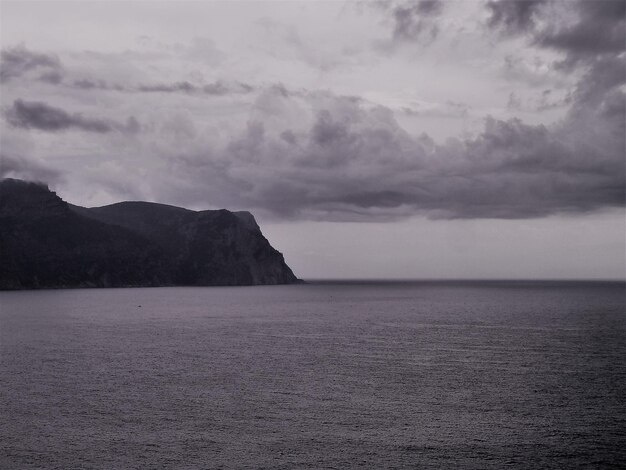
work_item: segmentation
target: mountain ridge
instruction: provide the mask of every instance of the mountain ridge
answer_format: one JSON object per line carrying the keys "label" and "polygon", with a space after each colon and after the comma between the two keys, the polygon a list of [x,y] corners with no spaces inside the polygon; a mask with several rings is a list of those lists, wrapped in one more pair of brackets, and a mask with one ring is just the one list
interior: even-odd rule
{"label": "mountain ridge", "polygon": [[242,285],[288,284],[300,282],[285,262],[282,254],[274,249],[262,233],[252,214],[246,211],[232,212],[225,209],[198,211],[163,204],[140,201],[127,201],[99,207],[87,208],[67,203],[42,184],[11,179],[0,179],[0,289],[24,289],[78,287],[182,286]]}

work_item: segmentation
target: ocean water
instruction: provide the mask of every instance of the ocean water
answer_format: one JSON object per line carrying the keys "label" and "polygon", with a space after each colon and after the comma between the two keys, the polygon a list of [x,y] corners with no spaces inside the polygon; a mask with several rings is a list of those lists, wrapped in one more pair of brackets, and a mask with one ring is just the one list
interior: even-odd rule
{"label": "ocean water", "polygon": [[513,468],[625,468],[626,459],[626,292],[624,283],[492,282],[353,282],[267,287],[68,290],[0,293],[0,469],[147,469],[431,468],[492,469]]}

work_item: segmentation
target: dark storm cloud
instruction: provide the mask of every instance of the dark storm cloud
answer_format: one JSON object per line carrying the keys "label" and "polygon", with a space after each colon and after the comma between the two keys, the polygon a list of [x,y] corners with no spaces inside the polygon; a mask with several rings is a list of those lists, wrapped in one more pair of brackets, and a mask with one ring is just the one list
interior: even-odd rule
{"label": "dark storm cloud", "polygon": [[620,92],[620,88],[626,83],[626,57],[622,56],[596,58],[587,72],[578,83],[574,95],[576,101],[574,104],[576,108],[587,107],[591,106],[596,107],[610,95],[615,99],[615,92]]}
{"label": "dark storm cloud", "polygon": [[116,121],[86,117],[79,113],[69,113],[62,109],[51,106],[43,102],[33,101],[25,101],[17,99],[6,113],[7,121],[15,127],[53,132],[75,129],[95,133],[105,133],[116,131],[135,133],[139,130],[139,125],[134,117],[129,118],[126,124],[121,124]]}
{"label": "dark storm cloud", "polygon": [[[623,88],[626,83],[626,2],[598,0],[596,1],[578,1],[575,5],[578,18],[574,23],[561,26],[550,26],[534,35],[535,42],[543,47],[554,49],[564,53],[566,58],[558,65],[567,72],[577,68],[585,71],[573,94],[572,114],[610,108],[624,109],[626,98]],[[618,124],[623,126],[624,118],[623,112]]]}
{"label": "dark storm cloud", "polygon": [[[505,121],[487,118],[483,132],[472,139],[452,139],[440,146],[427,136],[412,137],[398,125],[389,109],[382,107],[367,107],[364,101],[322,93],[312,93],[307,97],[312,109],[302,111],[303,116],[315,109],[308,126],[295,129],[286,122],[275,128],[261,115],[221,151],[215,150],[208,156],[177,158],[179,177],[199,200],[185,199],[184,191],[178,191],[176,203],[193,204],[203,200],[217,205],[266,211],[280,218],[335,220],[391,220],[416,214],[425,214],[432,218],[530,218],[559,213],[578,213],[613,207],[623,207],[626,184],[624,168],[624,134],[618,128],[622,115],[618,107],[600,107],[570,116],[560,124],[551,127],[527,125],[516,119]],[[283,95],[268,89],[262,103],[263,109],[286,109],[304,96]],[[267,100],[274,100],[274,107],[268,107]]]}
{"label": "dark storm cloud", "polygon": [[[571,107],[562,120],[550,126],[525,124],[517,118],[506,121],[486,117],[482,132],[471,138],[450,139],[444,144],[436,144],[428,135],[412,136],[399,126],[391,110],[357,99],[320,92],[289,92],[271,87],[262,92],[246,128],[221,149],[176,159],[178,177],[191,192],[171,188],[181,205],[211,201],[214,205],[261,210],[286,219],[355,220],[390,220],[422,213],[432,218],[530,218],[566,213],[580,213],[626,206],[624,73],[623,8],[614,2],[553,2],[543,1],[515,2],[493,1],[486,4],[491,14],[487,25],[506,36],[526,35],[530,44],[562,52],[563,57],[553,73],[574,72],[581,77],[572,91],[561,90],[553,96],[551,89],[538,90],[530,105],[544,108],[567,105]],[[423,2],[401,3],[386,2],[383,8],[392,16],[394,27],[393,42],[431,40],[436,34],[440,4]],[[553,15],[548,3],[567,9],[571,16]],[[592,38],[586,24],[605,29]],[[518,97],[511,94],[511,107],[523,105]],[[424,112],[407,106],[404,113]],[[450,107],[461,113],[463,107],[450,103]],[[613,39],[622,33],[621,46]],[[195,199],[185,199],[192,192]]]}
{"label": "dark storm cloud", "polygon": [[[524,24],[525,28],[516,28],[514,32],[525,33],[533,45],[562,52],[564,59],[556,63],[556,69],[568,73],[576,70],[582,74],[573,91],[564,98],[564,104],[571,104],[568,123],[581,122],[580,116],[589,117],[589,125],[605,127],[621,135],[624,141],[624,112],[626,98],[623,89],[626,82],[626,3],[622,0],[579,0],[574,2],[554,1],[549,2],[560,14],[543,17],[542,26],[536,26],[535,21],[543,10],[539,9],[540,5],[548,2],[531,2],[533,5],[521,5],[513,6],[508,3],[522,4],[526,2],[510,2],[506,0],[489,2],[488,7],[495,12],[500,12],[500,16],[493,15],[489,25],[494,26],[513,24]],[[545,95],[543,102],[544,107],[549,107],[551,103]],[[564,12],[570,13],[573,19],[563,20]],[[517,18],[508,21],[502,18]],[[598,120],[592,123],[594,117]],[[608,114],[604,111],[611,110]]]}
{"label": "dark storm cloud", "polygon": [[565,52],[569,62],[575,62],[581,60],[595,60],[599,55],[612,54],[618,54],[624,51],[626,34],[626,3],[622,0],[581,0],[572,3],[578,15],[577,21],[572,24],[550,24],[544,29],[535,33],[536,44]]}
{"label": "dark storm cloud", "polygon": [[[578,0],[574,1],[554,0],[530,0],[526,1],[510,0],[492,0],[487,3],[487,8],[491,14],[487,25],[508,35],[519,34],[527,34],[534,45],[559,51],[565,53],[565,65],[573,66],[579,61],[593,61],[605,55],[617,55],[624,52],[626,32],[626,3],[622,0]],[[556,10],[552,15],[544,14],[548,4]],[[566,19],[570,15],[574,16],[573,22]],[[538,19],[544,20],[539,24]]]}
{"label": "dark storm cloud", "polygon": [[535,25],[536,17],[540,8],[547,3],[547,0],[491,0],[487,2],[486,6],[490,14],[488,21],[490,27],[499,29],[504,33],[510,35],[520,34],[528,31],[534,29]]}
{"label": "dark storm cloud", "polygon": [[[510,109],[568,105],[572,110],[553,126],[528,125],[516,119],[506,121],[486,118],[481,132],[476,137],[452,139],[440,145],[427,135],[411,136],[397,122],[392,111],[363,99],[279,86],[257,88],[238,82],[217,81],[206,85],[183,81],[147,83],[141,80],[120,85],[89,78],[54,78],[55,69],[39,65],[27,69],[30,76],[87,93],[110,90],[164,98],[164,94],[198,97],[257,92],[256,101],[240,132],[235,118],[215,127],[201,113],[167,116],[168,121],[153,132],[139,134],[136,159],[146,164],[145,186],[149,186],[153,198],[186,206],[207,205],[259,211],[287,219],[354,220],[392,220],[417,214],[438,218],[529,218],[561,213],[577,213],[625,206],[625,147],[624,48],[613,40],[623,28],[624,16],[614,3],[601,2],[590,7],[583,2],[572,4],[555,1],[573,15],[567,22],[558,15],[546,17],[548,0],[523,2],[490,1],[487,6],[490,12],[489,26],[506,37],[524,35],[531,45],[561,52],[562,59],[554,74],[575,72],[572,76],[581,77],[572,93],[548,88],[547,81],[523,69],[524,64],[511,61],[511,72],[535,81],[534,97],[510,95]],[[106,136],[114,131],[136,133],[141,127],[133,117],[126,124],[76,114],[39,102],[16,100],[6,114],[10,125],[52,132],[74,129]],[[393,25],[390,44],[429,42],[438,34],[442,2],[387,2],[384,10]],[[438,106],[406,104],[402,113],[432,116],[465,116],[471,111],[466,104],[446,100]],[[116,194],[116,180],[132,186],[132,178],[111,164],[106,177],[96,176]],[[21,166],[33,172],[46,170],[14,157],[8,168]],[[603,30],[595,36],[589,32],[586,22]],[[145,110],[145,121],[153,120],[152,109]]]}
{"label": "dark storm cloud", "polygon": [[40,80],[53,83],[58,83],[62,80],[63,68],[60,61],[57,56],[29,51],[25,46],[22,45],[11,48],[3,49],[0,54],[0,82],[6,82],[12,79],[18,78],[32,71],[38,71],[42,74],[38,76]]}

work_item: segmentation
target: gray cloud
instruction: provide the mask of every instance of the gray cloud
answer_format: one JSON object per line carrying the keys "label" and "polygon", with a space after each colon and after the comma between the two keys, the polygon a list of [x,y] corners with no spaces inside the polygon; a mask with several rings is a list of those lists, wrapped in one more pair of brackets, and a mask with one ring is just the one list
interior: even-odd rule
{"label": "gray cloud", "polygon": [[519,82],[532,87],[541,88],[548,86],[554,86],[558,88],[565,88],[572,85],[568,81],[568,77],[563,75],[559,69],[555,70],[552,63],[536,56],[533,58],[525,58],[521,56],[509,54],[505,56],[502,71],[502,76],[508,80]]}
{"label": "gray cloud", "polygon": [[111,84],[103,80],[78,79],[72,82],[69,87],[82,90],[105,90],[132,93],[178,93],[192,95],[199,95],[222,96],[234,94],[245,94],[253,92],[255,88],[248,84],[236,81],[228,82],[220,80],[204,85],[197,85],[187,81],[182,81],[166,83],[142,84],[135,86],[129,85]]}
{"label": "gray cloud", "polygon": [[586,73],[579,82],[574,93],[575,102],[573,111],[578,112],[581,108],[596,107],[602,103],[610,95],[611,99],[615,99],[618,94],[624,95],[619,88],[626,83],[626,57],[622,56],[618,56],[599,58],[595,59]]}
{"label": "gray cloud", "polygon": [[[15,47],[3,49],[1,53],[0,72],[0,82],[4,82],[21,77],[67,88],[86,91],[113,91],[131,93],[177,93],[216,96],[223,96],[231,94],[246,94],[255,91],[254,86],[238,81],[232,81],[228,82],[221,80],[206,84],[193,84],[187,81],[135,85],[130,83],[126,84],[112,83],[105,80],[80,77],[71,79],[72,74],[65,70],[59,58],[55,55],[32,51],[21,45]],[[197,40],[194,44],[198,47],[205,43]],[[200,50],[196,51],[200,55]]]}
{"label": "gray cloud", "polygon": [[255,91],[254,87],[248,84],[236,81],[231,82],[227,82],[219,80],[205,85],[195,85],[188,81],[184,81],[165,83],[141,84],[136,86],[130,85],[111,84],[103,80],[78,79],[67,85],[71,88],[89,91],[90,90],[100,90],[115,91],[129,93],[178,93],[192,95],[200,95],[223,96],[233,94],[245,94]]}
{"label": "gray cloud", "polygon": [[[622,28],[623,15],[608,15],[614,4],[588,7],[581,3],[574,4],[571,21],[545,16],[544,1],[521,6],[492,1],[489,27],[506,35],[527,35],[529,45],[562,52],[561,72],[577,72],[571,76],[582,77],[569,96],[562,90],[553,93],[539,76],[534,91],[511,96],[511,106],[558,106],[561,99],[572,108],[560,122],[547,126],[525,124],[519,120],[485,119],[484,128],[477,136],[436,143],[428,135],[414,136],[402,129],[391,110],[362,99],[280,86],[257,88],[258,98],[241,127],[241,114],[228,116],[217,108],[215,120],[206,109],[176,108],[188,122],[173,113],[164,118],[144,109],[152,94],[218,96],[253,91],[250,85],[220,81],[206,85],[183,81],[148,84],[144,75],[121,86],[102,80],[65,78],[60,84],[82,90],[115,90],[129,93],[130,109],[137,110],[141,119],[161,132],[141,133],[134,147],[109,139],[122,156],[132,153],[134,161],[146,168],[140,185],[125,164],[102,165],[102,170],[85,170],[89,182],[99,179],[117,195],[116,181],[149,195],[151,199],[188,206],[213,206],[248,209],[287,219],[362,220],[391,220],[421,213],[433,218],[523,218],[624,207],[625,174],[624,169],[624,53],[611,38]],[[52,132],[73,129],[103,134],[115,131],[138,132],[140,125],[133,119],[126,124],[74,114],[44,103],[15,101],[6,116],[13,126]],[[393,24],[392,42],[428,42],[437,35],[441,2],[389,3],[385,9]],[[468,114],[468,106],[450,100],[438,109],[408,105],[401,112],[438,116]],[[589,44],[581,44],[586,20],[611,32],[588,38]],[[532,67],[529,74],[516,62],[510,71],[534,78]],[[36,81],[48,71],[37,67],[28,69]]]}
{"label": "gray cloud", "polygon": [[[563,52],[567,56],[564,65],[573,66],[579,61],[593,61],[605,55],[614,55],[622,53],[625,47],[626,27],[626,2],[619,0],[577,0],[573,1],[555,0],[529,0],[525,1],[509,0],[491,0],[486,5],[491,14],[487,25],[508,35],[525,34],[529,36],[533,44]],[[546,4],[552,6],[557,12],[551,15],[544,14]],[[574,14],[574,20],[568,22],[565,18]],[[539,25],[538,18],[543,20]]]}
{"label": "gray cloud", "polygon": [[518,96],[513,92],[512,91],[509,95],[507,103],[507,109],[512,110],[520,110],[522,106],[521,102]]}
{"label": "gray cloud", "polygon": [[555,92],[555,90],[549,89],[545,89],[540,92],[535,93],[522,97],[515,92],[510,92],[507,102],[506,107],[509,111],[541,112],[548,110],[567,107],[572,104],[572,93]]}
{"label": "gray cloud", "polygon": [[[399,126],[389,108],[372,106],[359,99],[309,92],[297,96],[268,89],[259,98],[257,113],[243,132],[222,149],[213,149],[209,158],[200,153],[179,161],[180,179],[195,188],[193,195],[218,205],[254,208],[280,217],[334,220],[390,220],[415,214],[425,214],[432,218],[534,218],[560,213],[579,213],[624,206],[626,186],[625,149],[624,43],[618,49],[612,39],[614,33],[602,34],[585,46],[564,38],[582,37],[587,21],[611,31],[619,31],[624,20],[621,9],[605,2],[590,7],[584,2],[575,3],[573,23],[543,16],[546,2],[489,2],[492,15],[488,25],[508,35],[527,34],[532,44],[564,52],[566,67],[578,66],[582,77],[572,92],[553,99],[549,90],[543,90],[536,101],[536,107],[572,106],[563,120],[551,126],[529,125],[515,119],[504,121],[487,117],[483,131],[473,138],[452,139],[439,145],[427,136],[412,137]],[[434,36],[415,22],[436,19],[439,6],[416,3],[402,5],[386,4],[395,17],[394,41],[423,40],[419,35]],[[302,122],[276,121],[279,114],[302,116]],[[308,103],[299,113],[291,111],[297,99]],[[511,107],[520,101],[512,94]],[[406,113],[416,112],[407,106]]]}
{"label": "gray cloud", "polygon": [[231,94],[244,94],[254,91],[254,87],[245,83],[237,82],[228,83],[220,81],[201,86],[195,85],[187,81],[162,84],[140,85],[136,87],[136,91],[152,93],[154,92],[165,93],[202,94],[219,96]]}
{"label": "gray cloud", "polygon": [[154,92],[171,93],[176,92],[193,93],[197,91],[196,87],[190,83],[186,81],[182,82],[179,82],[168,84],[140,85],[136,89],[141,92]]}
{"label": "gray cloud", "polygon": [[396,6],[393,10],[394,25],[393,36],[393,41],[406,41],[423,40],[427,42],[434,40],[439,32],[439,28],[437,24],[433,19],[440,15],[442,8],[442,2],[439,0],[422,0],[417,2],[409,2]]}
{"label": "gray cloud", "polygon": [[7,121],[15,127],[53,132],[76,129],[88,132],[105,133],[116,131],[135,133],[139,131],[139,125],[135,117],[130,117],[125,125],[115,121],[85,117],[79,113],[71,114],[62,109],[50,106],[43,102],[31,102],[17,99],[6,113]]}
{"label": "gray cloud", "polygon": [[467,117],[471,111],[471,107],[465,103],[448,100],[444,103],[424,105],[417,103],[411,106],[403,106],[399,109],[402,113],[412,116],[424,116],[450,118]]}
{"label": "gray cloud", "polygon": [[[337,220],[391,220],[416,214],[425,214],[432,218],[532,218],[558,213],[578,213],[613,207],[623,207],[625,186],[623,131],[616,131],[616,124],[621,118],[620,109],[608,108],[591,110],[551,127],[527,125],[516,119],[505,121],[487,118],[483,132],[472,139],[453,139],[439,146],[426,136],[413,137],[400,128],[391,111],[383,107],[371,108],[359,100],[316,92],[307,97],[310,107],[301,113],[312,117],[305,127],[293,127],[286,121],[275,127],[261,115],[223,149],[214,149],[211,153],[176,157],[177,175],[188,189],[162,195],[184,205],[210,200],[215,205],[238,208],[246,207],[282,218]],[[264,100],[276,100],[274,109],[287,109],[297,97],[267,91]]]}
{"label": "gray cloud", "polygon": [[491,0],[487,2],[486,6],[490,14],[488,21],[488,25],[493,28],[497,28],[505,34],[510,35],[514,35],[526,32],[535,28],[535,21],[541,7],[547,3],[547,0]]}
{"label": "gray cloud", "polygon": [[49,183],[56,183],[62,180],[62,173],[59,171],[37,162],[26,158],[22,156],[10,155],[4,153],[0,153],[0,178],[17,178],[32,181],[41,181]]}
{"label": "gray cloud", "polygon": [[84,78],[75,80],[69,84],[65,85],[75,89],[82,90],[109,90],[122,92],[127,91],[127,88],[119,84],[111,84],[103,80],[93,80]]}
{"label": "gray cloud", "polygon": [[572,94],[570,93],[565,94],[562,98],[555,98],[554,95],[553,90],[547,89],[542,91],[539,99],[536,105],[536,110],[540,111],[557,108],[569,105],[572,103]]}
{"label": "gray cloud", "polygon": [[257,25],[261,27],[267,38],[265,46],[273,56],[283,58],[288,60],[301,62],[323,73],[331,72],[337,69],[352,66],[358,64],[359,48],[349,47],[341,51],[329,50],[318,42],[314,42],[310,38],[302,37],[300,31],[292,26],[265,17],[257,21]]}
{"label": "gray cloud", "polygon": [[3,49],[0,54],[0,82],[6,82],[12,79],[18,78],[32,71],[38,71],[42,73],[38,78],[42,81],[53,83],[60,83],[63,73],[63,68],[60,61],[57,56],[42,53],[38,53],[28,50],[25,46],[21,45],[11,48]]}
{"label": "gray cloud", "polygon": [[371,3],[373,6],[381,10],[388,16],[392,26],[392,31],[390,40],[379,45],[384,50],[388,50],[404,43],[413,42],[427,44],[435,40],[438,35],[440,30],[438,20],[443,10],[443,4],[442,0],[407,0],[402,1],[388,1]]}
{"label": "gray cloud", "polygon": [[566,24],[552,23],[543,29],[535,33],[535,40],[539,45],[562,51],[567,54],[567,60],[572,63],[582,60],[596,60],[599,55],[610,54],[619,54],[625,50],[626,24],[626,2],[619,0],[599,0],[591,1],[579,0],[573,3],[578,15],[577,21],[572,24]]}
{"label": "gray cloud", "polygon": [[[591,113],[610,107],[624,109],[626,100],[623,88],[626,82],[626,2],[609,0],[600,0],[592,2],[579,0],[576,4],[578,16],[577,21],[572,24],[561,27],[552,27],[536,34],[535,40],[543,46],[560,50],[565,53],[565,61],[559,65],[567,71],[571,68],[578,67],[585,71],[572,96],[572,107],[570,112],[572,116]],[[617,121],[623,133],[625,116],[623,111]]]}
{"label": "gray cloud", "polygon": [[[544,15],[542,25],[538,27],[535,21],[541,11],[540,7],[548,2],[544,1],[533,1],[526,5],[516,5],[527,2],[512,2],[508,0],[489,1],[488,8],[495,12],[500,12],[500,16],[493,15],[489,24],[493,26],[512,25],[524,25],[524,27],[511,26],[510,32],[527,34],[532,44],[542,47],[558,51],[564,54],[564,59],[556,64],[556,69],[570,73],[574,68],[582,72],[582,76],[572,93],[565,97],[565,104],[571,103],[569,120],[576,121],[578,115],[591,116],[603,109],[611,109],[616,122],[604,122],[608,127],[619,127],[624,121],[624,114],[617,111],[624,109],[626,99],[622,88],[626,83],[626,8],[626,2],[619,0],[598,0],[594,1],[578,0],[574,2],[553,1],[549,2],[554,7],[573,14],[573,19],[569,21],[562,20],[562,15]],[[545,107],[550,107],[547,96],[543,103]]]}
{"label": "gray cloud", "polygon": [[62,73],[56,70],[51,70],[53,71],[46,72],[39,76],[39,80],[50,84],[57,85],[62,82],[64,77]]}
{"label": "gray cloud", "polygon": [[[289,92],[276,86],[262,93],[246,127],[222,146],[210,144],[168,155],[164,163],[168,174],[163,174],[161,165],[144,183],[150,182],[153,199],[185,206],[210,205],[234,209],[245,208],[263,214],[285,219],[388,221],[419,214],[434,218],[532,218],[561,213],[581,213],[613,207],[624,207],[626,182],[624,167],[624,108],[604,99],[595,107],[571,115],[554,126],[528,125],[517,119],[506,121],[488,118],[481,133],[473,138],[453,139],[439,145],[427,136],[413,137],[399,126],[390,110],[364,101],[327,92]],[[45,181],[46,169],[14,157],[3,164],[3,175],[14,176],[28,172]],[[108,174],[99,184],[114,187],[117,176]],[[123,175],[124,187],[133,187],[132,179]],[[297,120],[290,119],[293,113],[302,117]],[[181,141],[190,141],[187,133]]]}

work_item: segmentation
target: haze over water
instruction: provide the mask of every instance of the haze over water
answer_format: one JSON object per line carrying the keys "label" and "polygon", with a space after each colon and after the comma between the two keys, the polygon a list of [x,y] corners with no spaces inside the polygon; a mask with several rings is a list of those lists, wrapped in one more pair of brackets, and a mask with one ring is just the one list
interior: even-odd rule
{"label": "haze over water", "polygon": [[386,282],[322,283],[269,287],[119,289],[0,292],[0,468],[506,468],[616,468],[626,461],[626,347],[625,286],[623,282],[476,282]]}

